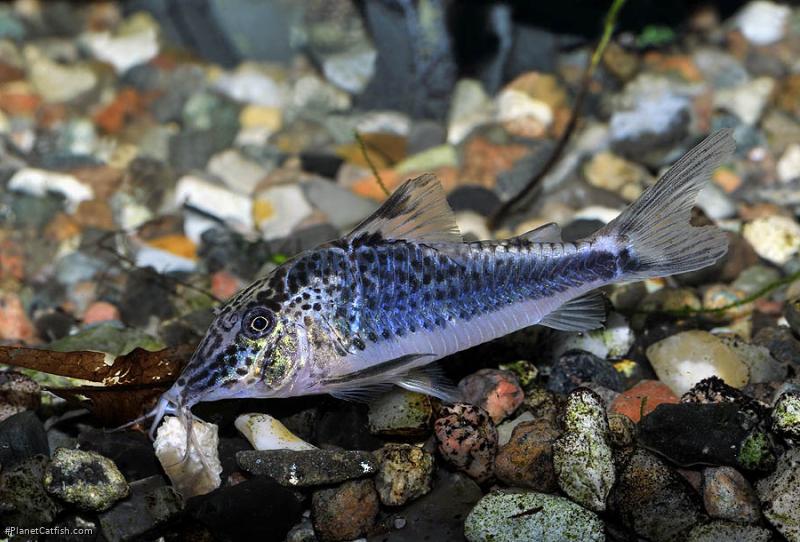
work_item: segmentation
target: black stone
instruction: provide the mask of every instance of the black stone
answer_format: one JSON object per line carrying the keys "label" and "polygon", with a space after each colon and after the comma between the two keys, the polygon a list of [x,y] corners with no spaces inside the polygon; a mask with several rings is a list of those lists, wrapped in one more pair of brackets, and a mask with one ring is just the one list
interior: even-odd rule
{"label": "black stone", "polygon": [[378,466],[375,456],[371,452],[363,451],[313,449],[307,450],[295,450],[279,449],[277,450],[249,450],[238,452],[235,456],[240,467],[251,474],[268,476],[284,486],[291,487],[306,487],[333,484],[374,475]]}
{"label": "black stone", "polygon": [[220,540],[242,541],[257,540],[265,542],[283,542],[288,531],[298,520],[302,511],[300,503],[294,493],[266,477],[258,476],[235,485],[218,489],[208,494],[191,498],[186,504],[186,514],[190,520],[205,526]]}
{"label": "black stone", "polygon": [[0,464],[4,470],[19,462],[39,454],[49,456],[49,447],[47,437],[43,425],[33,411],[25,411],[14,415],[0,422]]}
{"label": "black stone", "polygon": [[366,405],[338,402],[319,414],[319,419],[316,424],[313,442],[320,446],[329,446],[347,449],[376,450],[383,446],[383,442],[370,433],[368,427],[368,418]]}
{"label": "black stone", "polygon": [[624,386],[622,378],[617,370],[613,367],[611,363],[590,353],[578,350],[572,350],[565,353],[556,361],[551,370],[550,378],[547,384],[547,389],[557,393],[566,394],[586,383],[591,382],[618,392],[624,391]]}
{"label": "black stone", "polygon": [[96,452],[112,460],[127,480],[136,480],[162,474],[162,469],[155,455],[152,443],[145,434],[132,431],[118,432],[114,433],[96,429],[90,429],[78,435],[78,446],[83,450]]}
{"label": "black stone", "polygon": [[76,322],[73,317],[63,312],[56,310],[57,311],[48,312],[36,318],[33,325],[36,327],[38,336],[49,342],[57,340],[68,335],[72,327]]}
{"label": "black stone", "polygon": [[[401,511],[391,515],[381,522],[383,527],[382,531],[368,538],[368,542],[382,542],[459,541],[463,540],[463,527],[465,518],[483,494],[479,486],[472,480],[463,474],[450,472],[439,469],[435,477],[432,492],[415,501]],[[394,527],[395,519],[405,519],[405,526],[399,530]]]}
{"label": "black stone", "polygon": [[182,500],[172,487],[167,486],[161,476],[153,476],[130,483],[130,496],[117,503],[109,510],[99,515],[99,521],[103,535],[110,542],[118,542],[130,540],[138,540],[145,534],[154,534],[155,529],[165,524],[175,517],[182,509]]}
{"label": "black stone", "polygon": [[136,269],[129,274],[125,290],[120,300],[120,311],[123,322],[131,326],[138,327],[146,326],[152,315],[162,320],[171,317],[175,311],[169,299],[174,290],[174,285],[154,272],[152,268]]}
{"label": "black stone", "polygon": [[316,174],[329,179],[334,179],[343,161],[341,157],[331,154],[326,154],[315,152],[304,152],[300,154],[301,166],[303,171]]}
{"label": "black stone", "polygon": [[500,198],[492,191],[486,188],[479,186],[471,186],[467,185],[456,188],[447,197],[448,202],[455,212],[462,211],[473,211],[483,216],[489,216],[497,210],[501,204]]}
{"label": "black stone", "polygon": [[[736,403],[725,402],[709,404],[690,403],[662,404],[640,421],[638,434],[640,445],[663,456],[679,466],[706,465],[726,465],[755,470],[768,467],[775,460],[766,436],[758,429],[752,414],[745,411]],[[761,443],[762,452],[753,450],[754,443]]]}

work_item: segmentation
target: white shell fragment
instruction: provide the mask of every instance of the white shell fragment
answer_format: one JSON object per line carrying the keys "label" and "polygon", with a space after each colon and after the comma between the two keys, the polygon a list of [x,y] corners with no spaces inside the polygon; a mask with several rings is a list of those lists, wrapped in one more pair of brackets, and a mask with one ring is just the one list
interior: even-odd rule
{"label": "white shell fragment", "polygon": [[235,426],[256,450],[264,450],[287,449],[296,451],[315,449],[316,447],[304,441],[292,433],[278,420],[266,414],[258,413],[241,414],[235,421]]}
{"label": "white shell fragment", "polygon": [[159,428],[154,444],[155,454],[176,490],[181,494],[184,500],[194,496],[208,493],[220,486],[222,468],[218,453],[218,429],[216,425],[193,419],[193,441],[190,445],[190,451],[184,460],[187,442],[186,428],[177,417],[167,417]]}

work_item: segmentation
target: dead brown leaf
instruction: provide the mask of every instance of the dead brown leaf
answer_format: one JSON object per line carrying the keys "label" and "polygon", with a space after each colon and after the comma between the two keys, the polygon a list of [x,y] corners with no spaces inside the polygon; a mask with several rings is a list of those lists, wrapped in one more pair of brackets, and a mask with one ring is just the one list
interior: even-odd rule
{"label": "dead brown leaf", "polygon": [[59,352],[21,347],[0,346],[0,363],[61,376],[76,378],[102,384],[101,386],[83,386],[64,388],[47,388],[53,393],[67,400],[88,408],[104,423],[118,425],[137,417],[150,408],[159,395],[168,389],[177,377],[192,352],[192,347],[184,346],[152,352],[139,348],[116,358],[110,365],[106,363],[106,354],[91,351]]}

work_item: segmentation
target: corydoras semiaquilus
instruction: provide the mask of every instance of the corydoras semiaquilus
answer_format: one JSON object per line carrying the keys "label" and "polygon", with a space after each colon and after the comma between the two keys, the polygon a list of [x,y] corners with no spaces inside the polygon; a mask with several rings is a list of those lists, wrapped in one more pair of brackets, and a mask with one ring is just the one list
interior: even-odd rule
{"label": "corydoras semiaquilus", "polygon": [[435,371],[425,369],[435,360],[534,324],[575,332],[602,327],[605,307],[596,289],[612,283],[672,275],[704,268],[721,258],[728,248],[725,234],[714,226],[691,227],[691,207],[714,169],[730,157],[735,146],[729,129],[713,134],[674,164],[672,168],[615,219],[590,237],[574,242],[563,242],[556,224],[546,225],[517,237],[499,241],[463,242],[441,186],[431,174],[407,181],[374,213],[346,236],[302,253],[242,290],[222,307],[187,366],[153,411],[155,427],[166,412],[189,416],[189,409],[198,402],[232,398],[266,398],[328,393],[339,397],[354,398],[391,384],[450,400],[453,388],[441,383]]}

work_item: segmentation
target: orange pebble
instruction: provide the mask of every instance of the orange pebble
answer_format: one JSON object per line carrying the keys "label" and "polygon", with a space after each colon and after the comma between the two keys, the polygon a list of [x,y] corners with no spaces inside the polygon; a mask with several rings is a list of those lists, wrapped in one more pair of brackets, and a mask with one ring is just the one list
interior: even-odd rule
{"label": "orange pebble", "polygon": [[642,416],[646,415],[653,411],[658,405],[665,403],[678,403],[679,399],[668,386],[661,382],[656,380],[643,380],[631,388],[619,395],[611,404],[611,412],[625,415],[635,422],[639,422]]}

